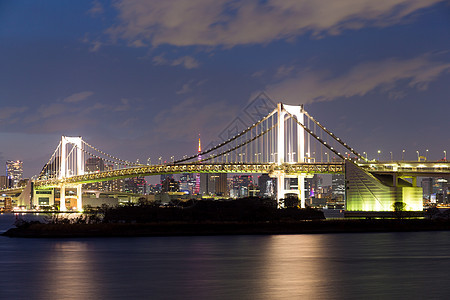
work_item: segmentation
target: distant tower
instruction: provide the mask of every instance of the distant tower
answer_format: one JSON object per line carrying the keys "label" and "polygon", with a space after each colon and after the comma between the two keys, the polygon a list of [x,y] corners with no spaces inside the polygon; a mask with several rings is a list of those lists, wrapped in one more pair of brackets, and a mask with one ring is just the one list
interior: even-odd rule
{"label": "distant tower", "polygon": [[[196,176],[196,183],[194,191],[195,194],[199,194],[200,192],[200,173],[197,173]],[[201,157],[200,152],[201,154],[201,141],[200,136],[199,134],[198,151],[198,161],[201,161]]]}

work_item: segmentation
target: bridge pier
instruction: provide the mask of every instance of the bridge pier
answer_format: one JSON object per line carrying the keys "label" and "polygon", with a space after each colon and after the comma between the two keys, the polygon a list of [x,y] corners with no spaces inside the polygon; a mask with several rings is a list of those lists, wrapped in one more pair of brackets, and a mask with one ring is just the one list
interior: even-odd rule
{"label": "bridge pier", "polygon": [[66,188],[65,184],[62,184],[60,188],[60,206],[59,210],[62,211],[66,211],[67,209],[65,204],[65,200]]}
{"label": "bridge pier", "polygon": [[82,210],[82,184],[78,184],[76,188],[77,190],[77,194],[76,192],[77,198],[77,211],[81,212]]}
{"label": "bridge pier", "polygon": [[284,184],[285,186],[285,174],[281,172],[277,174],[277,208],[284,208],[284,204],[280,200],[285,198]]}
{"label": "bridge pier", "polygon": [[305,202],[305,193],[304,189],[305,183],[305,175],[300,175],[296,178],[298,178],[298,186],[299,194],[300,206],[301,208],[305,208],[306,207]]}

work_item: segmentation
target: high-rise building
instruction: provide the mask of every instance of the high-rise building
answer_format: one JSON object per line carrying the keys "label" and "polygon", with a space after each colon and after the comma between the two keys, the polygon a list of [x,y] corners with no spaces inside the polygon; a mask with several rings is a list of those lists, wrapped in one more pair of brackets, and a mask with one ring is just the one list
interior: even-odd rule
{"label": "high-rise building", "polygon": [[184,173],[180,175],[179,187],[180,191],[189,194],[193,194],[195,189],[196,181],[196,177],[194,174],[190,173]]}
{"label": "high-rise building", "polygon": [[423,194],[426,199],[430,200],[433,193],[433,182],[434,182],[433,178],[429,177],[431,178],[422,178],[421,185],[421,186],[423,190]]}
{"label": "high-rise building", "polygon": [[9,181],[7,176],[3,175],[1,175],[0,178],[0,189],[4,189],[8,188],[9,184]]}
{"label": "high-rise building", "polygon": [[161,185],[167,178],[174,179],[174,175],[172,174],[162,174],[160,175],[160,179]]}
{"label": "high-rise building", "polygon": [[131,193],[138,194],[142,194],[142,195],[146,193],[146,187],[147,183],[145,179],[145,177],[132,177],[134,178],[129,178],[125,179],[124,184],[124,190]]}
{"label": "high-rise building", "polygon": [[178,192],[179,190],[179,182],[172,178],[168,177],[161,183],[162,187],[161,191],[164,192]]}
{"label": "high-rise building", "polygon": [[10,182],[10,186],[8,187],[17,187],[19,183],[23,178],[23,162],[19,160],[14,161],[10,160],[7,160],[6,165],[6,170],[7,174],[6,175],[8,178]]}
{"label": "high-rise building", "polygon": [[335,199],[339,199],[344,200],[345,198],[345,176],[342,174],[333,174],[332,177],[332,197]]}
{"label": "high-rise building", "polygon": [[227,181],[227,173],[212,173],[208,174],[202,173],[200,177],[201,178],[200,183],[200,191],[202,195],[211,195],[224,196],[228,196]]}
{"label": "high-rise building", "polygon": [[253,179],[252,175],[237,175],[233,176],[232,190],[230,192],[230,196],[234,198],[246,197],[249,196],[249,188],[253,183]]}
{"label": "high-rise building", "polygon": [[267,174],[261,174],[258,178],[259,197],[267,197],[271,198],[275,196],[276,194],[276,186],[274,178],[272,178]]}

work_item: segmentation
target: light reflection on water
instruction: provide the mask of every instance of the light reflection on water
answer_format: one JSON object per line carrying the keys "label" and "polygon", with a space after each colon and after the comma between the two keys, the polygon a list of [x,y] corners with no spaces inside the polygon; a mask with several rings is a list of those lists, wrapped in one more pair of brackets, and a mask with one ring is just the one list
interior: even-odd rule
{"label": "light reflection on water", "polygon": [[398,298],[402,299],[419,298],[445,298],[450,289],[447,284],[450,264],[450,232],[415,232],[407,233],[339,234],[242,236],[170,237],[138,238],[49,239],[21,239],[0,237],[0,294],[2,299],[215,299],[361,299]]}

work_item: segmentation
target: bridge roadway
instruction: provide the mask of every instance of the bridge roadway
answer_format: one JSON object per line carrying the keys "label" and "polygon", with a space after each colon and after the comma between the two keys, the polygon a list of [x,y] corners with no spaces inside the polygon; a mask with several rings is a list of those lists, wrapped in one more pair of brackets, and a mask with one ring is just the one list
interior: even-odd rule
{"label": "bridge roadway", "polygon": [[437,177],[437,176],[448,177],[450,176],[450,162],[448,161],[423,162],[415,161],[394,161],[392,162],[378,162],[358,163],[358,166],[367,171],[371,173],[382,174],[391,174],[395,173],[398,176],[402,176]]}
{"label": "bridge roadway", "polygon": [[35,188],[41,188],[56,187],[65,184],[73,185],[112,180],[116,179],[143,176],[148,176],[165,174],[194,173],[262,173],[273,174],[277,172],[283,172],[287,175],[326,173],[335,174],[344,172],[344,165],[341,161],[334,163],[304,163],[296,164],[286,163],[282,165],[278,165],[274,163],[198,163],[176,164],[152,165],[135,167],[111,171],[98,172],[69,177],[64,179],[37,180],[35,183]]}
{"label": "bridge roadway", "polygon": [[[278,165],[273,163],[196,163],[152,165],[129,168],[117,170],[92,173],[60,179],[38,180],[34,182],[36,188],[42,188],[59,187],[62,183],[66,184],[73,185],[140,176],[148,176],[165,174],[194,173],[262,173],[273,174],[279,172],[283,172],[287,175],[304,174],[335,174],[344,173],[344,162],[333,162],[331,163],[286,163],[282,165]],[[412,176],[431,177],[435,176],[450,177],[450,162],[446,161],[429,162],[407,161],[399,162],[377,162],[357,163],[359,167],[369,172],[379,174],[397,174],[397,176]],[[0,192],[9,194],[23,191],[23,187],[14,189],[5,189]]]}

